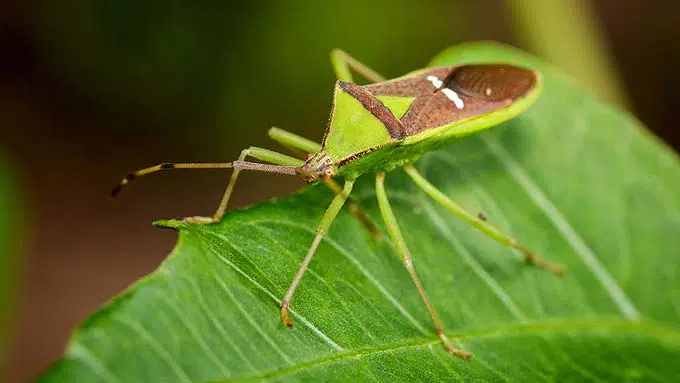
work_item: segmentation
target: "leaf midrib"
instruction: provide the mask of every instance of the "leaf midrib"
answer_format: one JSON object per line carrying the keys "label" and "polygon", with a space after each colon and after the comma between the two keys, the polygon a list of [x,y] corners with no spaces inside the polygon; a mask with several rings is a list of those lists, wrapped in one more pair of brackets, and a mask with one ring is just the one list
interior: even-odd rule
{"label": "leaf midrib", "polygon": [[[672,343],[680,347],[680,330],[666,325],[647,321],[629,321],[622,318],[603,316],[596,316],[585,319],[571,319],[534,321],[519,323],[513,323],[503,326],[478,329],[472,331],[447,334],[450,339],[459,341],[517,335],[572,333],[576,331],[587,332],[593,332],[604,331],[620,333],[639,334],[662,339],[666,345]],[[322,365],[384,353],[418,348],[438,344],[442,341],[436,337],[418,337],[401,342],[344,351],[274,370],[267,371],[260,374],[237,378],[217,381],[212,383],[225,382],[246,382],[279,377]]]}

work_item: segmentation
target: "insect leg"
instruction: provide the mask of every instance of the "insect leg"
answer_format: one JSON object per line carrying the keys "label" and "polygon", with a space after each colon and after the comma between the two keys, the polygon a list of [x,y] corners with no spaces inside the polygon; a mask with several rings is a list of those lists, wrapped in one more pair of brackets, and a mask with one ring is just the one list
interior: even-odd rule
{"label": "insect leg", "polygon": [[462,219],[500,243],[504,245],[512,247],[518,250],[522,253],[526,263],[535,265],[547,271],[557,274],[562,274],[566,272],[566,268],[561,265],[556,265],[548,262],[536,256],[530,251],[517,243],[516,239],[503,233],[480,218],[467,212],[459,205],[450,199],[421,175],[413,165],[406,165],[404,168],[407,173],[419,187],[425,191],[430,197]]}
{"label": "insect leg", "polygon": [[[268,131],[269,137],[287,147],[292,149],[301,151],[305,154],[314,153],[321,151],[321,145],[306,138],[276,127],[273,127]],[[369,231],[376,241],[382,240],[382,235],[375,225],[365,213],[357,202],[349,198],[347,202],[349,210],[354,217],[360,221],[365,228]],[[330,179],[325,181],[327,187],[337,195],[342,192],[342,188],[334,180]]]}
{"label": "insect leg", "polygon": [[270,138],[286,147],[300,152],[304,155],[320,152],[322,148],[320,144],[306,138],[287,131],[276,127],[269,128],[268,134]]}
{"label": "insect leg", "polygon": [[[376,241],[382,241],[382,234],[377,227],[373,222],[365,213],[357,202],[352,200],[350,196],[347,202],[347,204],[350,212],[370,233]],[[342,188],[332,179],[328,179],[323,181],[327,187],[337,195],[341,195],[343,192]]]}
{"label": "insect leg", "polygon": [[353,77],[350,70],[351,69],[358,73],[367,80],[371,82],[381,82],[385,81],[385,78],[345,52],[336,48],[330,55],[332,64],[338,80],[353,82]]}
{"label": "insect leg", "polygon": [[[255,147],[251,147],[242,151],[238,160],[233,162],[215,163],[163,163],[136,171],[128,174],[121,181],[111,192],[113,198],[127,185],[132,181],[142,176],[165,170],[176,169],[223,169],[234,168],[228,187],[224,194],[216,213],[211,217],[189,217],[184,220],[201,223],[217,222],[221,219],[226,209],[227,204],[237,178],[238,174],[241,170],[251,170],[290,175],[297,175],[296,168],[304,163],[303,161],[286,155],[269,150]],[[243,161],[247,155],[262,160],[271,164],[250,162]]]}
{"label": "insect leg", "polygon": [[[249,156],[259,160],[278,165],[295,167],[299,166],[303,163],[301,160],[276,152],[266,149],[255,147],[250,147],[242,151],[237,161],[243,161]],[[236,182],[241,169],[235,168],[231,176],[226,189],[216,211],[212,217],[189,217],[187,220],[197,222],[219,222],[225,213]]]}
{"label": "insect leg", "polygon": [[350,194],[353,187],[354,181],[347,180],[344,185],[342,192],[336,195],[325,212],[315,232],[315,237],[292,282],[286,294],[281,302],[280,311],[280,316],[283,323],[288,327],[292,327],[292,322],[288,314],[288,309],[294,293],[302,278],[309,264],[321,241],[325,235]]}
{"label": "insect leg", "polygon": [[436,330],[437,335],[439,336],[449,352],[467,360],[472,356],[468,352],[455,348],[445,334],[442,324],[436,311],[425,291],[413,265],[411,254],[402,235],[386,194],[384,183],[385,174],[381,172],[377,174],[376,181],[376,192],[380,210],[389,233],[402,262],[409,273],[426,307],[430,314]]}

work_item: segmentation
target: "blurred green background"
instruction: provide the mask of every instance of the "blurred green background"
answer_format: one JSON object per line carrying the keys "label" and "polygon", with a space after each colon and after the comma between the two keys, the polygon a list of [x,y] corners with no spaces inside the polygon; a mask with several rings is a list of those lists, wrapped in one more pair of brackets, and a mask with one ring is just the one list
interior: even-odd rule
{"label": "blurred green background", "polygon": [[[629,108],[670,145],[680,147],[675,111],[680,101],[680,38],[680,2],[673,0],[542,0],[316,1],[106,1],[90,0],[50,2],[9,0],[0,5],[0,153],[8,153],[10,168],[0,167],[0,249],[0,326],[0,382],[7,365],[8,381],[23,381],[37,374],[60,355],[72,327],[109,298],[156,267],[174,245],[176,234],[151,228],[154,218],[212,214],[229,174],[221,171],[176,172],[141,180],[113,202],[106,198],[110,190],[126,172],[163,161],[229,161],[250,144],[277,149],[265,136],[271,124],[320,140],[327,121],[334,78],[328,59],[329,50],[340,47],[390,78],[420,67],[444,47],[469,40],[500,40],[536,53],[568,71],[602,97]],[[240,206],[291,192],[303,184],[299,180],[250,173],[242,178],[233,201]],[[9,265],[22,264],[21,271],[12,271]]]}

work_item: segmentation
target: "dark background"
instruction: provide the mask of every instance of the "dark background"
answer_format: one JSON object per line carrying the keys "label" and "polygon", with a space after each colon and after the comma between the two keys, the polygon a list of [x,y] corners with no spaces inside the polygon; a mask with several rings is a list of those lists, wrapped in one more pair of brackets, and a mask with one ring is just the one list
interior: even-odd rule
{"label": "dark background", "polygon": [[[617,100],[677,150],[680,146],[676,115],[680,99],[680,2],[631,0],[565,1],[590,5],[603,45],[583,45],[584,52],[561,50],[561,41],[548,41],[562,56],[551,55],[534,37],[544,35],[531,30],[532,18],[555,17],[554,24],[573,25],[563,37],[567,41],[587,28],[569,13],[546,15],[537,12],[521,21],[512,0],[455,1],[361,0],[331,1],[131,1],[66,0],[55,2],[20,2],[14,0],[0,4],[0,161],[9,164],[0,181],[20,190],[10,201],[20,213],[13,221],[14,244],[19,261],[18,286],[12,287],[15,302],[8,350],[0,336],[0,381],[4,362],[9,363],[9,381],[23,381],[36,375],[60,356],[72,327],[129,284],[153,270],[172,248],[177,234],[152,228],[150,224],[156,218],[212,214],[230,173],[222,171],[180,171],[141,180],[113,202],[107,198],[111,187],[128,171],[163,161],[228,161],[236,158],[240,150],[252,144],[277,149],[265,136],[271,124],[320,140],[327,120],[334,77],[327,57],[330,50],[339,46],[389,78],[420,67],[446,46],[470,40],[498,40],[536,52],[565,68],[602,97]],[[240,178],[233,205],[253,203],[297,189],[303,182],[278,176],[248,174]],[[612,78],[620,80],[620,88],[612,87],[602,77],[588,78],[589,66],[574,68],[569,58],[588,62],[592,53],[594,71],[599,55],[606,58]]]}

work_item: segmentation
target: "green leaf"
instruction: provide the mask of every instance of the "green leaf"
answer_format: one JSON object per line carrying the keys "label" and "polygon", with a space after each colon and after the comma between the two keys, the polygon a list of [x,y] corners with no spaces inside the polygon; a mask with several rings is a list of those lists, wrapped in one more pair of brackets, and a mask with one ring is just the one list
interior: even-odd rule
{"label": "green leaf", "polygon": [[[672,381],[680,375],[680,262],[680,168],[677,156],[654,138],[634,118],[587,95],[560,72],[523,53],[486,42],[455,47],[436,57],[434,64],[491,61],[514,62],[538,68],[545,76],[545,90],[537,105],[517,119],[423,158],[417,166],[432,182],[471,211],[486,211],[491,221],[542,256],[566,265],[570,272],[562,279],[523,264],[519,255],[489,239],[433,203],[398,170],[387,175],[389,195],[424,284],[454,343],[474,355],[470,364],[447,354],[434,334],[430,318],[388,239],[377,243],[345,210],[321,245],[292,302],[294,329],[280,325],[278,305],[312,239],[315,227],[332,195],[319,184],[291,197],[232,212],[219,224],[205,226],[166,222],[179,230],[178,246],[156,272],[136,284],[84,322],[75,332],[64,357],[40,378],[44,381],[101,381],[105,382],[286,380],[337,381],[371,380],[390,381],[438,380],[511,381],[538,381],[545,380]],[[375,221],[380,222],[371,175],[358,181],[355,196]]]}

